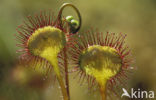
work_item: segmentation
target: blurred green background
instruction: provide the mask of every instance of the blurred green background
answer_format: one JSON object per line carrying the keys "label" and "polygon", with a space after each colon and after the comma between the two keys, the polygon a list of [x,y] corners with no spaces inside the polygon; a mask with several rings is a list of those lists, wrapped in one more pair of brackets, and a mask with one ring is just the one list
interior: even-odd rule
{"label": "blurred green background", "polygon": [[[137,68],[132,78],[127,85],[131,88],[140,88],[147,91],[152,90],[156,92],[156,0],[0,0],[0,100],[61,100],[62,98],[56,81],[54,86],[51,77],[45,79],[40,73],[30,69],[26,69],[21,66],[17,64],[18,56],[16,53],[17,47],[15,46],[16,42],[14,39],[14,35],[16,31],[17,26],[23,23],[22,21],[29,15],[34,15],[32,14],[37,13],[41,10],[45,10],[52,9],[55,13],[56,16],[60,7],[64,2],[72,3],[78,8],[81,13],[82,17],[82,27],[80,31],[82,32],[89,29],[91,27],[100,29],[98,30],[106,33],[106,31],[118,33],[122,32],[128,35],[126,39],[127,44],[131,47],[133,56],[135,57],[136,61],[135,65]],[[88,93],[87,85],[81,86],[77,83],[77,79],[73,80],[72,75],[70,76],[71,92],[71,100],[100,100],[100,97],[98,93]],[[72,15],[76,16],[75,12],[69,8],[65,8],[64,15]],[[137,100],[150,100],[148,99],[134,99]],[[127,100],[127,98],[122,98],[122,100]],[[32,82],[26,82],[30,80]],[[155,98],[151,100],[156,100]]]}

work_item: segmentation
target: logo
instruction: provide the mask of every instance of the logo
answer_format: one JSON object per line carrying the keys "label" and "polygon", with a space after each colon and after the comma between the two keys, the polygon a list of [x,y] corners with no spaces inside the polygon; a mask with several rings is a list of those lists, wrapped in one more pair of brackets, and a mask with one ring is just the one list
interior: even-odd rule
{"label": "logo", "polygon": [[123,96],[130,98],[137,98],[135,99],[140,98],[152,98],[150,99],[154,98],[154,94],[155,96],[154,91],[141,91],[140,89],[136,90],[135,91],[132,87],[131,92],[132,93],[128,93],[128,91],[124,88],[122,88],[123,92],[123,95],[122,93],[121,97],[125,97]]}

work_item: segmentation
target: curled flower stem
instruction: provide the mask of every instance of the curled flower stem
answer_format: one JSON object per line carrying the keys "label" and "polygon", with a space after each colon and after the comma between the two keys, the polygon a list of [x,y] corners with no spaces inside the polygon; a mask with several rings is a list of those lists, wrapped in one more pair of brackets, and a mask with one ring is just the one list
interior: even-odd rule
{"label": "curled flower stem", "polygon": [[[65,7],[69,6],[73,8],[76,12],[79,18],[79,25],[75,30],[73,33],[75,33],[80,29],[81,25],[81,16],[79,10],[73,5],[69,3],[64,3],[61,7],[57,18],[58,25],[59,25],[61,29],[62,27],[62,18],[61,20],[62,16],[62,13]],[[64,51],[63,49],[65,59],[64,60],[65,74],[66,88],[67,93],[68,95],[68,99],[70,100],[70,96],[69,85],[69,80],[68,71],[67,58],[66,60],[67,56],[66,48],[65,46]]]}
{"label": "curled flower stem", "polygon": [[58,21],[61,28],[62,26],[62,22],[61,17],[62,19],[62,13],[65,7],[69,6],[73,8],[76,12],[79,18],[79,27],[78,25],[77,29],[74,29],[76,30],[72,33],[74,33],[78,32],[81,26],[82,21],[80,13],[78,9],[72,4],[68,3],[64,3],[61,7],[57,18],[58,18]]}

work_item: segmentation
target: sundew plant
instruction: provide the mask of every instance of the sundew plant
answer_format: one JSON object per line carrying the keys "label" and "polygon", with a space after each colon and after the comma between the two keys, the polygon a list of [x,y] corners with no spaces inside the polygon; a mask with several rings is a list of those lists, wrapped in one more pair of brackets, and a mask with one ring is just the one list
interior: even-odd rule
{"label": "sundew plant", "polygon": [[[38,65],[42,67],[46,67],[46,73],[49,73],[51,71],[54,73],[61,88],[61,91],[63,96],[63,100],[70,100],[70,95],[72,95],[69,88],[70,87],[69,80],[69,64],[72,68],[72,73],[78,73],[77,77],[84,80],[85,78],[88,82],[88,88],[96,87],[99,91],[101,95],[101,100],[107,100],[107,97],[111,95],[106,90],[112,90],[112,94],[116,94],[114,91],[113,86],[117,83],[123,83],[123,80],[127,79],[127,73],[131,72],[130,70],[132,69],[131,64],[133,60],[131,56],[131,52],[129,48],[125,42],[126,34],[106,33],[99,32],[92,29],[88,31],[84,32],[79,32],[81,26],[81,22],[82,22],[80,13],[78,9],[73,5],[69,3],[66,3],[61,6],[56,19],[54,13],[50,10],[46,11],[42,11],[38,14],[32,16],[28,16],[26,20],[17,29],[18,34],[15,35],[18,42],[17,46],[21,47],[21,49],[16,51],[21,53],[20,57],[19,57],[21,61],[28,65],[33,65],[34,67]],[[63,10],[67,7],[72,7],[78,16],[79,20],[75,20],[73,16],[62,17]]]}

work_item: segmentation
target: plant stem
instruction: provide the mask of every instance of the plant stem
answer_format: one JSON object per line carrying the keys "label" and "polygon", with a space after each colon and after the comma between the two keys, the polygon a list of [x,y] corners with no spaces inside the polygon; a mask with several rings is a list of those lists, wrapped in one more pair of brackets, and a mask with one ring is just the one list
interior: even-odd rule
{"label": "plant stem", "polygon": [[56,76],[58,80],[59,84],[61,88],[62,93],[64,100],[69,100],[69,98],[64,84],[63,79],[60,73],[59,66],[58,68],[58,63],[57,59],[51,59],[50,62],[51,63],[56,74]]}
{"label": "plant stem", "polygon": [[76,12],[78,16],[79,20],[79,25],[75,31],[73,33],[79,32],[77,31],[80,29],[82,22],[81,16],[79,10],[72,4],[68,3],[64,3],[61,7],[59,11],[57,19],[58,23],[62,29],[62,22],[61,17],[62,19],[62,13],[65,7],[69,7],[68,6],[73,8]]}
{"label": "plant stem", "polygon": [[64,83],[62,79],[62,77],[57,75],[57,78],[59,82],[62,92],[64,100],[69,100],[68,96]]}
{"label": "plant stem", "polygon": [[65,74],[66,88],[69,99],[70,100],[70,96],[69,85],[69,81],[68,70],[67,57],[66,47],[65,46],[63,52],[64,50],[64,62],[65,70]]}
{"label": "plant stem", "polygon": [[99,87],[101,96],[101,100],[106,100],[106,82],[102,84],[99,84]]}
{"label": "plant stem", "polygon": [[[61,29],[62,27],[62,18],[61,20],[62,16],[62,13],[64,9],[64,8],[69,6],[73,8],[76,12],[79,18],[79,25],[75,31],[72,33],[75,33],[80,29],[82,20],[81,21],[81,16],[79,10],[72,4],[68,3],[64,3],[60,8],[56,22],[59,22],[57,23]],[[68,100],[70,100],[70,96],[69,85],[69,81],[68,70],[67,59],[67,55],[66,48],[65,46],[63,51],[64,53],[64,60],[65,74],[66,89],[66,91],[68,96]]]}

